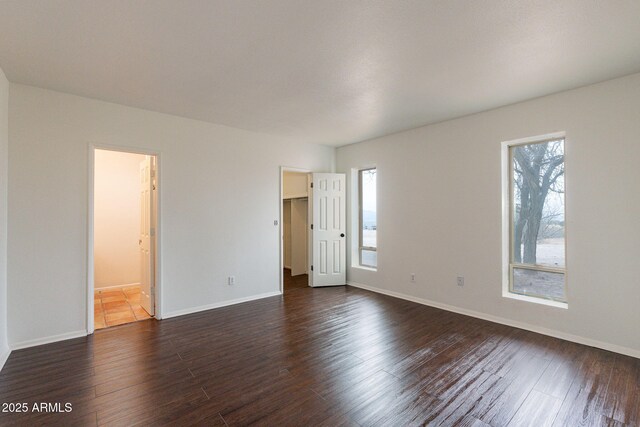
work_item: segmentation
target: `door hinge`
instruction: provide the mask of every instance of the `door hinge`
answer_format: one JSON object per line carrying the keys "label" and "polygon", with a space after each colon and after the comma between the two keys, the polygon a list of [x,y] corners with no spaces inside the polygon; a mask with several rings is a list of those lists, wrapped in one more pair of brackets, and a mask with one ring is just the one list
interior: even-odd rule
{"label": "door hinge", "polygon": [[311,188],[315,187],[313,186],[313,182],[311,182],[310,185]]}
{"label": "door hinge", "polygon": [[311,224],[311,230],[313,230],[314,226],[313,228],[313,224]]}
{"label": "door hinge", "polygon": [[311,267],[311,271],[315,270],[314,269],[312,264]]}

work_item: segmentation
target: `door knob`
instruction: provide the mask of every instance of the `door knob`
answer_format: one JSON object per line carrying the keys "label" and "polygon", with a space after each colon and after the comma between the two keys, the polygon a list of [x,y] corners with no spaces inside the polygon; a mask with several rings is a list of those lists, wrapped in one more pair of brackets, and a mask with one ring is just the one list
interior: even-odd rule
{"label": "door knob", "polygon": [[345,237],[345,235],[346,234],[342,233],[341,232],[340,237]]}

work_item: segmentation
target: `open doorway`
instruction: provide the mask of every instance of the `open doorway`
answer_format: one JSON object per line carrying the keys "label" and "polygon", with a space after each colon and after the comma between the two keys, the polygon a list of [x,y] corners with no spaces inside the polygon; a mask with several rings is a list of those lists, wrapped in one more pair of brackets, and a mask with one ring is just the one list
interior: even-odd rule
{"label": "open doorway", "polygon": [[281,205],[282,237],[282,288],[283,292],[298,288],[305,288],[309,286],[309,279],[308,275],[310,266],[309,257],[309,205],[308,201],[309,173],[303,170],[282,168],[282,177]]}
{"label": "open doorway", "polygon": [[280,204],[281,202],[280,229],[281,243],[280,247],[281,291],[310,287],[344,286],[346,281],[346,175],[338,173],[313,173],[300,169],[281,167]]}
{"label": "open doorway", "polygon": [[157,156],[153,155],[103,149],[93,149],[92,232],[92,266],[92,279],[88,286],[93,298],[89,304],[89,332],[92,332],[91,319],[96,330],[152,318],[156,313],[156,240],[158,197],[157,171],[158,167]]}

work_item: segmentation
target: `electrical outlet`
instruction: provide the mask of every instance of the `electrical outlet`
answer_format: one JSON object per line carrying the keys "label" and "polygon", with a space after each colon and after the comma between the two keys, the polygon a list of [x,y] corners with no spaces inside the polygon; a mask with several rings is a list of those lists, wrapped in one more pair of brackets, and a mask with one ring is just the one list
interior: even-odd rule
{"label": "electrical outlet", "polygon": [[228,279],[228,285],[231,286],[235,285],[236,284],[236,280],[235,276],[229,276]]}
{"label": "electrical outlet", "polygon": [[410,281],[413,283],[415,283],[416,280],[415,275],[416,277],[415,273],[411,273],[410,277]]}
{"label": "electrical outlet", "polygon": [[464,277],[462,276],[458,276],[457,279],[457,285],[461,287],[465,286],[464,285]]}

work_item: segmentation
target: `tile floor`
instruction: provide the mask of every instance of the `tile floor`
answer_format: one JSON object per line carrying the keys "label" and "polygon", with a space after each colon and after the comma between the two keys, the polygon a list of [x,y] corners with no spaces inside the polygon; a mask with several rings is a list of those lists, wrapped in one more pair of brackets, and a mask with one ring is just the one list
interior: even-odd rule
{"label": "tile floor", "polygon": [[95,329],[99,329],[152,318],[140,305],[140,286],[130,286],[125,288],[116,289],[96,290],[94,294],[94,313]]}

